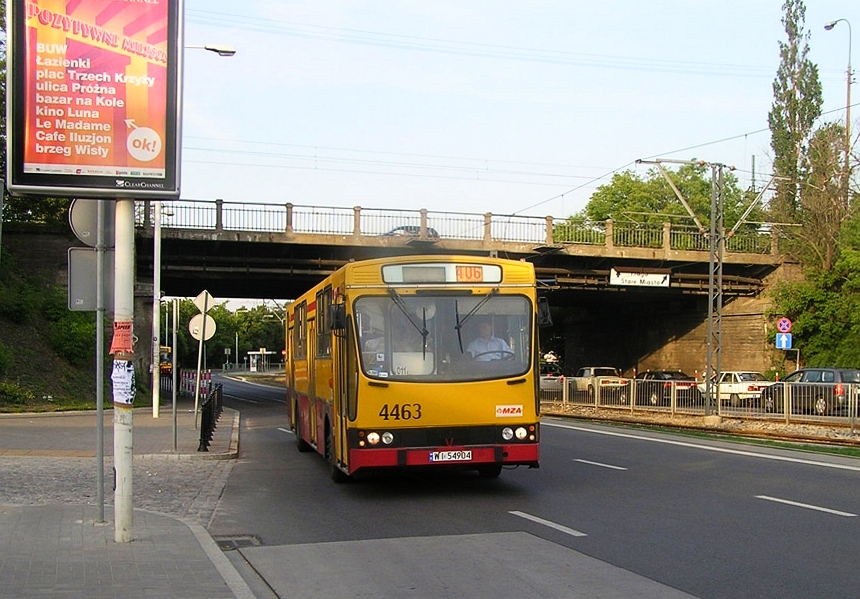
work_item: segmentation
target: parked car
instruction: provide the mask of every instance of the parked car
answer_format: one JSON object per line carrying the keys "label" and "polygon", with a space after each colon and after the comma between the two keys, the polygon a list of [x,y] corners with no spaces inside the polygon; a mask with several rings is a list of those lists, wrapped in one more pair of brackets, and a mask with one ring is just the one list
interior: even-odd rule
{"label": "parked car", "polygon": [[629,396],[629,381],[621,376],[620,372],[616,367],[596,366],[587,366],[579,369],[571,379],[571,393],[586,393],[589,401],[594,401],[597,393],[599,393],[601,403],[617,403],[626,404]]}
{"label": "parked car", "polygon": [[[771,384],[762,373],[751,371],[725,371],[720,373],[718,379],[713,381],[711,390],[713,394],[719,393],[720,403],[727,404],[733,407],[758,405],[762,389]],[[706,384],[703,382],[698,384],[699,389],[703,394],[706,390]]]}
{"label": "parked car", "polygon": [[837,414],[848,411],[849,400],[853,401],[855,408],[860,397],[860,369],[824,368],[802,368],[787,376],[783,381],[774,383],[764,388],[761,393],[761,408],[766,412],[784,412],[784,398],[788,395],[791,413],[799,413],[821,415]]}
{"label": "parked car", "polygon": [[554,362],[542,362],[540,365],[540,391],[555,392],[562,393],[564,382],[565,380],[560,365]]}
{"label": "parked car", "polygon": [[[405,225],[401,226],[398,226],[384,234],[386,236],[415,237],[421,237],[421,227],[416,225]],[[435,229],[428,227],[426,230],[426,237],[430,239],[439,239],[439,234]]]}
{"label": "parked car", "polygon": [[637,374],[635,378],[637,403],[641,405],[671,405],[672,394],[674,388],[676,397],[676,405],[703,405],[703,395],[698,388],[696,379],[679,370],[659,370],[653,371],[649,370]]}

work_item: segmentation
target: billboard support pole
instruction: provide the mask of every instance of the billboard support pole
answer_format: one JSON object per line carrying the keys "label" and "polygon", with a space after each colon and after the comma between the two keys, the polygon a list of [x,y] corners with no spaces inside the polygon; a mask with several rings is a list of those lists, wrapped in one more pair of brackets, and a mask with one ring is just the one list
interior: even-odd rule
{"label": "billboard support pole", "polygon": [[104,327],[105,308],[104,277],[105,229],[105,200],[99,200],[97,210],[96,274],[97,278],[96,289],[96,396],[97,446],[97,493],[98,515],[97,522],[101,523],[105,522],[104,471],[104,343],[105,338]]}
{"label": "billboard support pole", "polygon": [[115,241],[115,293],[114,338],[112,344],[113,361],[114,453],[115,486],[114,495],[115,514],[114,519],[116,542],[130,542],[132,538],[133,504],[132,468],[133,448],[133,413],[132,404],[135,394],[133,352],[134,278],[134,199],[119,199],[116,204]]}
{"label": "billboard support pole", "polygon": [[154,253],[152,308],[151,388],[152,398],[152,418],[159,418],[160,412],[160,351],[161,341],[160,337],[161,269],[161,201],[157,199],[154,203],[154,231],[153,235]]}

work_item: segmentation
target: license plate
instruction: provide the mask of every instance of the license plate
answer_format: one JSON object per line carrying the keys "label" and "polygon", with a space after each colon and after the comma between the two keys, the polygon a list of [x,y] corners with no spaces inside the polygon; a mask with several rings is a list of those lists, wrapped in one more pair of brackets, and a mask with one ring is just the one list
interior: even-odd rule
{"label": "license plate", "polygon": [[472,452],[469,450],[460,450],[456,451],[438,451],[430,452],[429,457],[429,462],[469,461],[471,461],[472,457]]}

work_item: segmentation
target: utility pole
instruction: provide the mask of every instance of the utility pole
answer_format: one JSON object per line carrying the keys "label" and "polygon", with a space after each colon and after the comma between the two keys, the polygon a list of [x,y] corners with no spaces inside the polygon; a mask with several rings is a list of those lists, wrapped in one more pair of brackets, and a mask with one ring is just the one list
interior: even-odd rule
{"label": "utility pole", "polygon": [[[658,159],[653,161],[637,160],[637,163],[655,164],[672,189],[678,199],[696,224],[702,234],[707,233],[709,244],[709,266],[707,356],[705,375],[705,418],[714,415],[713,397],[719,402],[718,391],[714,386],[721,373],[721,347],[723,292],[723,257],[725,244],[723,178],[723,171],[726,165],[701,161],[689,161],[665,159]],[[666,162],[680,164],[695,164],[701,166],[710,165],[712,186],[709,228],[706,230],[683,195],[674,183],[661,164]],[[744,217],[750,212],[751,206]]]}
{"label": "utility pole", "polygon": [[706,379],[706,392],[705,417],[711,416],[714,411],[713,398],[719,403],[719,390],[714,388],[721,373],[721,349],[723,290],[723,259],[725,243],[723,186],[723,164],[711,164],[712,176],[712,184],[709,241],[709,288],[708,293],[709,307]]}
{"label": "utility pole", "polygon": [[133,456],[133,412],[132,405],[135,394],[135,384],[133,340],[134,294],[134,199],[120,199],[116,201],[115,228],[115,288],[114,293],[115,305],[114,328],[111,351],[114,357],[111,377],[113,384],[114,470],[115,482],[114,498],[115,512],[114,521],[115,531],[115,542],[130,542],[132,538],[133,506],[132,464]]}

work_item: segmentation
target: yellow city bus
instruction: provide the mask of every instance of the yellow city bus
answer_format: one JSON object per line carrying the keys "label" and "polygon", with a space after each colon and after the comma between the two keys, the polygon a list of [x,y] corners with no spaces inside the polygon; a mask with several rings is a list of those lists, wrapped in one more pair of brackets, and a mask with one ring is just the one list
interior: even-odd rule
{"label": "yellow city bus", "polygon": [[538,324],[549,324],[548,306],[537,300],[534,267],[529,262],[480,257],[435,255],[393,257],[348,263],[286,307],[286,379],[290,427],[295,432],[299,451],[317,451],[329,460],[333,481],[343,482],[356,473],[391,468],[454,468],[475,470],[485,478],[497,477],[505,466],[539,467]]}
{"label": "yellow city bus", "polygon": [[172,373],[172,348],[169,346],[159,345],[159,368],[161,376],[170,376]]}

